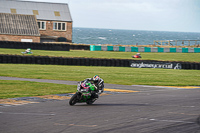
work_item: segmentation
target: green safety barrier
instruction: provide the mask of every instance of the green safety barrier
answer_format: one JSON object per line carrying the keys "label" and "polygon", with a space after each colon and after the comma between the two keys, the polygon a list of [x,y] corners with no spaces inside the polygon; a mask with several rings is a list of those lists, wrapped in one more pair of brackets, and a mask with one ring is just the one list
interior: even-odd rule
{"label": "green safety barrier", "polygon": [[200,48],[194,48],[194,52],[197,53],[199,53],[200,52]]}
{"label": "green safety barrier", "polygon": [[162,48],[158,47],[158,52],[164,52],[164,48]]}
{"label": "green safety barrier", "polygon": [[113,51],[113,46],[107,46],[107,51]]}
{"label": "green safety barrier", "polygon": [[176,48],[170,48],[170,52],[175,52],[176,54]]}
{"label": "green safety barrier", "polygon": [[194,51],[194,53],[200,53],[200,48],[169,48],[153,47],[154,48],[150,47],[131,47],[115,46],[116,47],[112,46],[104,46],[102,47],[98,45],[90,45],[90,51],[114,51],[129,52],[169,52],[174,53],[178,52],[187,53],[191,52],[190,53]]}
{"label": "green safety barrier", "polygon": [[90,51],[101,51],[101,46],[90,45]]}
{"label": "green safety barrier", "polygon": [[119,51],[125,52],[125,47],[119,47]]}
{"label": "green safety barrier", "polygon": [[144,52],[151,52],[151,48],[149,47],[144,47]]}
{"label": "green safety barrier", "polygon": [[95,51],[95,46],[94,45],[90,45],[90,51]]}
{"label": "green safety barrier", "polygon": [[188,53],[188,48],[182,48],[182,53]]}

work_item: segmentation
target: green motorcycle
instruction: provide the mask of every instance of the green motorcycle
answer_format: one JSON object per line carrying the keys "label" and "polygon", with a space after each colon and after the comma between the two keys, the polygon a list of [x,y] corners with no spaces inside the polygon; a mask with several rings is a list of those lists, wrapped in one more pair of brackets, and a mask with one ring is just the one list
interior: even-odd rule
{"label": "green motorcycle", "polygon": [[69,105],[73,106],[74,105],[77,103],[84,103],[84,102],[88,104],[89,105],[93,104],[96,100],[98,97],[97,98],[95,94],[97,89],[95,85],[94,85],[90,82],[87,80],[83,81],[82,81],[78,84],[77,88],[77,92],[73,95],[69,101]]}

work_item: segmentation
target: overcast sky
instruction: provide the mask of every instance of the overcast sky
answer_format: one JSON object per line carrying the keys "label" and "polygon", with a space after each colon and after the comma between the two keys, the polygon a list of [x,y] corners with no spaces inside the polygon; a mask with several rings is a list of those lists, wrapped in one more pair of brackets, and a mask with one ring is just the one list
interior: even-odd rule
{"label": "overcast sky", "polygon": [[54,2],[57,3],[68,3],[72,17],[73,21],[73,27],[79,27],[98,28],[119,29],[142,30],[168,31],[172,31],[195,32],[200,32],[200,0],[24,0],[27,1]]}

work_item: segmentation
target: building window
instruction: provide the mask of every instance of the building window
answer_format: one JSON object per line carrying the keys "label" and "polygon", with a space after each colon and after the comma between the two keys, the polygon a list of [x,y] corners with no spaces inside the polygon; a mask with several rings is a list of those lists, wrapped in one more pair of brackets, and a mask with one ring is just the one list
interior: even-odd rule
{"label": "building window", "polygon": [[46,30],[46,22],[44,21],[40,21],[36,23],[38,23],[39,30]]}
{"label": "building window", "polygon": [[53,30],[66,31],[66,23],[64,22],[54,22],[53,25]]}

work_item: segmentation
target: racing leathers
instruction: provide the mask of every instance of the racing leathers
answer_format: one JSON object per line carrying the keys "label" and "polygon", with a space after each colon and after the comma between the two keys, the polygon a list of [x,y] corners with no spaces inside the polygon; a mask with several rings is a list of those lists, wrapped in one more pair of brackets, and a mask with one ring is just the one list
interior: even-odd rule
{"label": "racing leathers", "polygon": [[86,78],[88,79],[84,79],[89,81],[95,86],[96,90],[96,92],[99,96],[102,92],[103,94],[104,88],[104,80],[102,78],[98,78],[100,79],[96,82],[92,79],[94,78]]}

